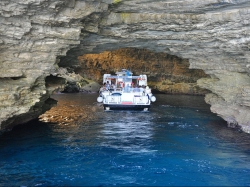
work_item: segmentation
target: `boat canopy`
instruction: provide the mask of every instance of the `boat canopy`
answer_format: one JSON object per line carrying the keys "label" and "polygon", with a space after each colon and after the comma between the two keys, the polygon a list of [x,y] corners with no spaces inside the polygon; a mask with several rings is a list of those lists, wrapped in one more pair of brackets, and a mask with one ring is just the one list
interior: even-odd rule
{"label": "boat canopy", "polygon": [[107,78],[116,79],[121,78],[128,78],[137,79],[143,77],[141,76],[119,76],[112,75],[104,77]]}

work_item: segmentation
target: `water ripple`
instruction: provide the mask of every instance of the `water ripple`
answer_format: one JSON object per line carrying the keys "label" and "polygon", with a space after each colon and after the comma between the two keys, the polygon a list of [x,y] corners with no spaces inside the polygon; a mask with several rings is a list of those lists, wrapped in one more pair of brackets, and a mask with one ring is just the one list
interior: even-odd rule
{"label": "water ripple", "polygon": [[92,113],[90,118],[70,124],[46,123],[36,121],[16,127],[10,132],[3,134],[0,138],[0,186],[250,186],[249,176],[250,170],[250,136],[236,130],[227,128],[226,123],[209,111],[209,106],[205,104],[202,97],[190,96],[179,96],[159,95],[156,102],[149,112],[121,111],[104,112],[102,107],[96,104],[96,95],[66,94],[54,96],[65,104],[69,103],[69,107],[62,107],[71,111],[75,108],[81,108],[81,110],[75,110],[72,116],[78,116],[85,109]]}

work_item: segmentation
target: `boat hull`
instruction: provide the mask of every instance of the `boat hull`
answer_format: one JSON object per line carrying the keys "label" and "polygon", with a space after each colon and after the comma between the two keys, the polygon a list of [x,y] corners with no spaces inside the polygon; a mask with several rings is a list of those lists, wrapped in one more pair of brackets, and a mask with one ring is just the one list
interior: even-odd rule
{"label": "boat hull", "polygon": [[104,110],[148,110],[150,107],[150,105],[135,105],[131,104],[133,105],[117,104],[103,104]]}

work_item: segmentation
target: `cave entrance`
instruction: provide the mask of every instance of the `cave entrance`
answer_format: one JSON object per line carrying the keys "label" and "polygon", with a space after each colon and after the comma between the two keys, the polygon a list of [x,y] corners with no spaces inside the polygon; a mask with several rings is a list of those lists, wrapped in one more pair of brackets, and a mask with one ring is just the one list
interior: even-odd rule
{"label": "cave entrance", "polygon": [[146,74],[148,78],[148,84],[152,89],[154,93],[184,94],[203,95],[208,92],[196,85],[197,80],[208,76],[201,70],[189,69],[189,61],[163,52],[157,53],[146,49],[132,48],[121,48],[113,51],[105,51],[98,54],[85,54],[77,56],[77,59],[68,58],[73,55],[71,55],[61,58],[59,65],[61,67],[67,68],[69,72],[74,72],[80,75],[85,79],[94,81],[101,85],[102,83],[103,74],[114,74],[122,69],[129,69],[135,75]]}

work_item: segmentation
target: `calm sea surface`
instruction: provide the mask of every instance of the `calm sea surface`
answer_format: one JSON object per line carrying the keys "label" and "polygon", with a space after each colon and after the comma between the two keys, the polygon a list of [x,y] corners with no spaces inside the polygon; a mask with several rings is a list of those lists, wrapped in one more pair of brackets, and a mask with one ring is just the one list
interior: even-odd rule
{"label": "calm sea surface", "polygon": [[209,111],[209,107],[201,96],[161,95],[156,95],[157,99],[149,112],[127,111],[114,111],[104,112],[102,107],[96,103],[97,94],[60,94],[52,96],[59,101],[69,102],[88,108],[95,114],[93,118],[74,125],[53,124],[35,121],[19,126],[0,136],[0,186],[250,186],[250,135],[244,133],[234,129],[227,128],[225,122]]}

